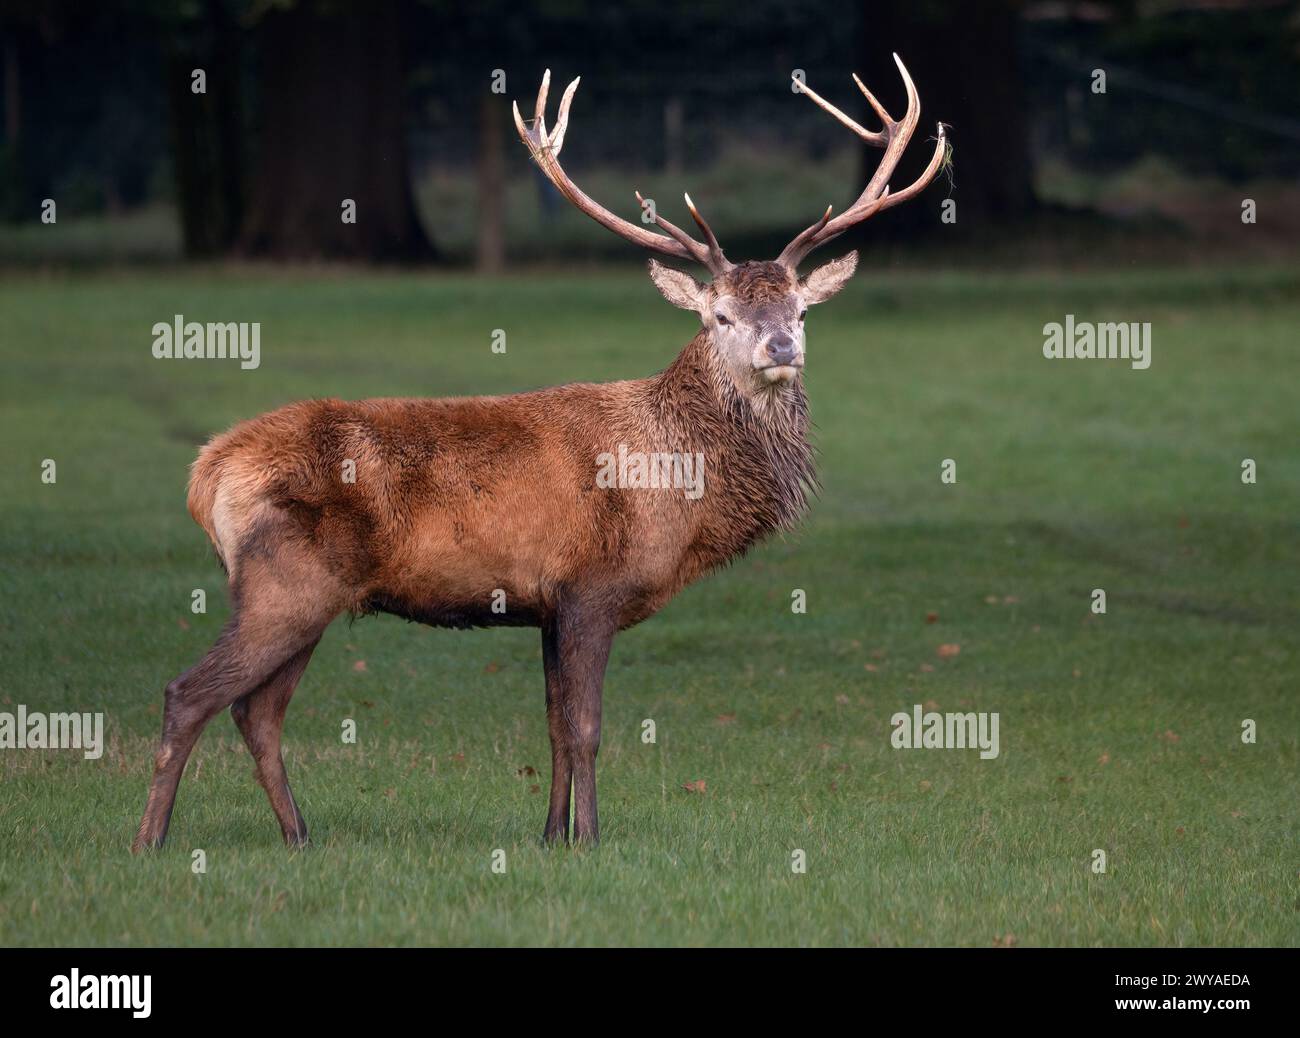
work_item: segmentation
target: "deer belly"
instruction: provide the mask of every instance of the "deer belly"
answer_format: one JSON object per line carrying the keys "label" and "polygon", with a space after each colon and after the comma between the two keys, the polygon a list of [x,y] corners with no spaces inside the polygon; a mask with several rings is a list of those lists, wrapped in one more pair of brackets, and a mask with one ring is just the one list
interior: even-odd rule
{"label": "deer belly", "polygon": [[539,584],[532,580],[523,580],[508,571],[474,567],[460,560],[453,565],[437,566],[388,581],[372,591],[366,605],[368,611],[386,612],[432,626],[459,628],[486,626],[538,626],[545,612]]}
{"label": "deer belly", "polygon": [[545,561],[549,553],[548,545],[535,538],[512,539],[503,531],[494,536],[491,529],[477,524],[471,529],[454,519],[444,526],[419,529],[382,569],[371,589],[373,608],[434,626],[455,627],[488,626],[536,626],[545,611],[543,588],[547,586]]}

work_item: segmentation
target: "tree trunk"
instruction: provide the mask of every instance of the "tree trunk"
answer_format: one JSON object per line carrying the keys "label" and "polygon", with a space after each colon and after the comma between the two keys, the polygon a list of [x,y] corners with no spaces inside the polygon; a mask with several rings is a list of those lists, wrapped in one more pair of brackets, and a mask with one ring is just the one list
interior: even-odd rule
{"label": "tree trunk", "polygon": [[8,27],[3,36],[4,86],[4,141],[0,151],[0,220],[17,220],[30,217],[36,210],[34,201],[28,197],[25,163],[21,148],[23,100],[21,92],[20,51],[16,28]]}
{"label": "tree trunk", "polygon": [[[890,184],[898,191],[923,169],[933,150],[923,142],[933,138],[936,121],[948,123],[953,147],[953,198],[957,203],[957,228],[995,221],[1008,223],[1030,215],[1034,207],[1031,161],[1023,85],[1017,45],[1021,0],[990,0],[986,3],[935,4],[934,0],[915,0],[907,5],[872,5],[870,17],[863,19],[864,81],[896,118],[905,111],[905,94],[889,50],[898,51],[916,84],[924,108],[913,143]],[[942,196],[936,187],[915,203],[893,210],[879,222],[911,230],[940,226],[938,207]],[[864,185],[880,161],[881,150],[863,149]]]}
{"label": "tree trunk", "polygon": [[673,95],[664,102],[664,169],[666,174],[671,177],[681,176],[685,166],[685,106],[681,95]]}
{"label": "tree trunk", "polygon": [[[337,258],[376,261],[414,261],[431,258],[434,252],[419,223],[411,189],[405,131],[405,73],[399,0],[378,0],[372,4],[302,0],[290,8],[270,11],[260,25],[261,134],[249,208],[240,239],[240,251],[247,255],[289,259]],[[355,202],[355,222],[344,222],[346,200]]]}
{"label": "tree trunk", "polygon": [[[227,252],[236,241],[243,214],[244,190],[243,110],[240,78],[242,65],[240,35],[221,0],[208,0],[194,44],[173,50],[168,57],[166,69],[176,191],[184,253],[189,259],[216,256]],[[195,94],[192,90],[192,71],[204,69],[206,93]]]}
{"label": "tree trunk", "polygon": [[505,267],[504,213],[505,209],[504,144],[503,97],[484,92],[480,103],[479,120],[480,133],[477,168],[477,207],[476,268],[480,273],[491,274],[500,273]]}
{"label": "tree trunk", "polygon": [[11,33],[6,35],[4,49],[4,59],[5,79],[4,83],[5,105],[5,144],[16,153],[21,131],[21,108],[19,51],[14,35]]}

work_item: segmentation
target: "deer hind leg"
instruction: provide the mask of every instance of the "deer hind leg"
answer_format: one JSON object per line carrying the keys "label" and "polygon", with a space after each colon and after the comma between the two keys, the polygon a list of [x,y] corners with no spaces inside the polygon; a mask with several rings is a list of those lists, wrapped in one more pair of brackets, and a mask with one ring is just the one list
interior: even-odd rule
{"label": "deer hind leg", "polygon": [[266,685],[278,685],[279,672],[318,640],[327,625],[347,605],[342,587],[304,543],[294,541],[287,522],[267,520],[248,539],[249,550],[241,551],[233,589],[234,613],[217,641],[198,664],[168,684],[165,695],[162,739],[143,817],[131,849],[135,851],[161,846],[165,840],[179,782],[190,753],[209,720],[231,704]]}
{"label": "deer hind leg", "polygon": [[254,760],[257,779],[265,791],[281,828],[286,844],[293,847],[305,846],[308,841],[308,830],[290,789],[281,752],[281,737],[288,704],[319,639],[303,648],[254,691],[236,700],[231,707],[232,716]]}

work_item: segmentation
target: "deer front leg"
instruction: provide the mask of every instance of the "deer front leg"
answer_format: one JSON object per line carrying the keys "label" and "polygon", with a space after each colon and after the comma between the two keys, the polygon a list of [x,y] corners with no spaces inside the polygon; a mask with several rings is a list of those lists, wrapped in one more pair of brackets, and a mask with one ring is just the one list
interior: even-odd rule
{"label": "deer front leg", "polygon": [[558,635],[556,623],[549,621],[542,627],[543,658],[545,675],[547,720],[552,754],[552,778],[549,808],[543,839],[545,843],[567,842],[568,838],[572,776],[568,722],[565,717],[558,651]]}
{"label": "deer front leg", "polygon": [[[607,608],[587,605],[570,605],[560,609],[556,619],[561,711],[573,788],[573,837],[576,842],[597,842],[599,838],[595,766],[601,735],[601,712],[604,675],[616,626]],[[553,785],[552,796],[552,814],[558,798]],[[568,793],[563,793],[566,815]]]}

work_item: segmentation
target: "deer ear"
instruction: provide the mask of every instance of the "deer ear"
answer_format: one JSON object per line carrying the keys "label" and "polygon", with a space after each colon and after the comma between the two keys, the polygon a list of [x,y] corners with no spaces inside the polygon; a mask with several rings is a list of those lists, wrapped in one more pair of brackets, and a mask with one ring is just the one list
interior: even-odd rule
{"label": "deer ear", "polygon": [[854,250],[844,256],[816,268],[801,281],[800,286],[805,301],[809,306],[828,300],[841,290],[855,272],[858,260],[858,252]]}
{"label": "deer ear", "polygon": [[653,259],[649,259],[649,271],[652,279],[665,299],[673,305],[687,310],[698,311],[705,287],[688,274],[668,267]]}

